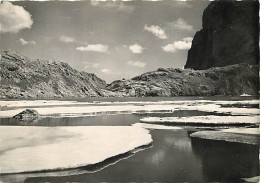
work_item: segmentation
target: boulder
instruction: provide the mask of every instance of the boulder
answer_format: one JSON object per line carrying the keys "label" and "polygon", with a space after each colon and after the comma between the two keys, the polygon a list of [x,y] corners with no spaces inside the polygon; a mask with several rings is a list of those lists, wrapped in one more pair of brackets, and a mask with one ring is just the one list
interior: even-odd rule
{"label": "boulder", "polygon": [[27,109],[14,116],[13,117],[13,118],[26,122],[30,122],[38,119],[39,117],[39,113],[35,110],[31,109]]}

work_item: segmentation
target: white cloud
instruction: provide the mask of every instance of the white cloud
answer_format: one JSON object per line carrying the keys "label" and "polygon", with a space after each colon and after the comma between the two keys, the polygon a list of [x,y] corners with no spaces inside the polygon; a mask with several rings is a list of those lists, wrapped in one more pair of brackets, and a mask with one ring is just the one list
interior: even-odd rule
{"label": "white cloud", "polygon": [[0,5],[0,33],[7,33],[5,32],[17,33],[21,30],[27,28],[31,28],[33,21],[29,12],[28,12],[22,7],[17,5],[13,5],[11,2],[3,1]]}
{"label": "white cloud", "polygon": [[122,75],[122,73],[118,71],[112,71],[112,70],[108,68],[104,68],[100,71],[104,74],[111,75]]}
{"label": "white cloud", "polygon": [[60,36],[59,39],[59,41],[63,42],[68,43],[74,42],[74,39],[70,37],[66,36]]}
{"label": "white cloud", "polygon": [[193,38],[191,37],[187,37],[183,38],[183,41],[192,42]]}
{"label": "white cloud", "polygon": [[167,45],[162,47],[163,51],[167,52],[171,52],[173,53],[177,51],[178,50],[186,50],[191,48],[192,40],[194,38],[188,37],[185,38],[184,37],[182,41],[175,41],[174,43],[170,44]]}
{"label": "white cloud", "polygon": [[193,26],[187,24],[187,22],[182,18],[180,18],[175,21],[176,22],[169,23],[167,24],[176,29],[177,29],[181,30],[192,31],[194,30]]}
{"label": "white cloud", "polygon": [[97,68],[101,65],[98,63],[96,63],[84,62],[85,67],[84,65],[85,70],[86,69],[91,68]]}
{"label": "white cloud", "polygon": [[146,65],[146,63],[138,61],[128,61],[127,64],[133,66],[141,68],[144,68]]}
{"label": "white cloud", "polygon": [[111,2],[100,0],[91,0],[91,5],[93,6],[97,6],[105,8],[109,10],[109,9],[114,10],[120,11],[128,13],[132,13],[134,11],[134,7],[129,5],[127,5],[123,2],[114,2],[116,1]]}
{"label": "white cloud", "polygon": [[26,45],[30,44],[35,45],[37,43],[34,41],[27,41],[22,38],[19,39],[19,40],[22,45]]}
{"label": "white cloud", "polygon": [[168,38],[164,30],[160,27],[156,25],[151,25],[150,27],[146,25],[144,26],[144,30],[145,30],[152,33],[152,34],[161,39],[166,39]]}
{"label": "white cloud", "polygon": [[111,69],[105,68],[104,68],[100,71],[103,73],[107,74],[111,73]]}
{"label": "white cloud", "polygon": [[129,47],[130,51],[132,51],[132,53],[137,54],[139,54],[143,52],[144,48],[141,46],[137,44],[135,44],[130,46]]}
{"label": "white cloud", "polygon": [[81,51],[86,51],[101,52],[108,52],[108,46],[106,45],[100,44],[97,44],[93,45],[88,45],[85,47],[77,47],[76,50]]}

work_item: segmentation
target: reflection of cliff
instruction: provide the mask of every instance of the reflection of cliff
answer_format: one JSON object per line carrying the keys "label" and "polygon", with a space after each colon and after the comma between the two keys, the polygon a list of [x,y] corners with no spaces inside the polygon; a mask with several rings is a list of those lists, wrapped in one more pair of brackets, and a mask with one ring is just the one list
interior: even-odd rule
{"label": "reflection of cliff", "polygon": [[[249,145],[237,143],[229,143],[221,141],[204,140],[195,138],[192,138],[191,140],[193,152],[201,159],[203,168],[203,172],[206,182],[210,181],[211,182],[241,182],[241,178],[247,177],[251,177],[255,176],[259,174],[259,165],[257,160],[258,158],[258,146]],[[208,177],[212,177],[209,181]]]}
{"label": "reflection of cliff", "polygon": [[190,51],[189,49],[187,62],[184,68],[205,69],[212,67],[231,65],[239,63],[256,64],[258,63],[258,14],[259,8],[258,1],[244,1],[240,2],[232,1],[213,1],[204,11],[202,20],[203,22],[203,28],[195,34]]}

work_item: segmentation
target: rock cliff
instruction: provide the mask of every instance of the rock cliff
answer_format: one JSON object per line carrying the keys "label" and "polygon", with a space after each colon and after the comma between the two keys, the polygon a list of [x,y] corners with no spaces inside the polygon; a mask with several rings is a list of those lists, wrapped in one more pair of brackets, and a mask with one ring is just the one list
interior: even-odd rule
{"label": "rock cliff", "polygon": [[188,53],[187,64],[186,62],[185,68],[192,68],[196,70],[201,70],[213,67],[221,67],[240,63],[257,64],[259,55],[258,31],[259,21],[258,15],[259,9],[259,5],[258,1],[244,1],[240,2],[234,1],[215,1],[210,3],[208,7],[204,11],[202,21],[202,29],[195,34],[192,44],[192,46]]}
{"label": "rock cliff", "polygon": [[72,68],[66,63],[57,61],[47,60],[33,60],[18,53],[9,51],[0,51],[1,57],[1,70],[0,74],[1,78],[0,95],[1,98],[62,98],[96,96],[94,97],[103,96],[110,96],[111,92],[104,90],[106,86],[106,82],[95,75],[95,74],[83,72],[80,72]]}
{"label": "rock cliff", "polygon": [[170,68],[166,69],[160,68],[155,71],[145,73],[141,75],[135,77],[130,80],[118,80],[113,82],[107,86],[107,89],[114,92],[119,96],[143,97],[152,96],[203,96],[226,95],[234,95],[238,96],[244,93],[254,95],[258,95],[258,66],[252,66],[243,64],[230,65],[232,66],[220,67],[213,68],[206,70],[200,70],[196,71],[191,69],[176,69]]}

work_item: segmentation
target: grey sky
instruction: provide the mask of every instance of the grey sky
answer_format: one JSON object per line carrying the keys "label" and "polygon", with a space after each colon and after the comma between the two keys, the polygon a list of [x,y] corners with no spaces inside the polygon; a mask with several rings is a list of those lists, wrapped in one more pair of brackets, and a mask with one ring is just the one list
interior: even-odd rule
{"label": "grey sky", "polygon": [[[91,72],[104,79],[108,82],[118,79],[127,78],[127,79],[148,71],[154,70],[160,67],[178,67],[182,68],[186,62],[187,54],[192,38],[197,30],[201,30],[202,15],[203,11],[210,2],[204,1],[194,1],[190,2],[170,1],[149,2],[141,1],[119,2],[89,2],[12,2],[5,5],[0,3],[0,23],[2,30],[0,30],[0,49],[16,51],[32,58],[49,59],[60,60],[69,63],[72,67],[81,71]],[[13,13],[13,17],[9,16]]]}

